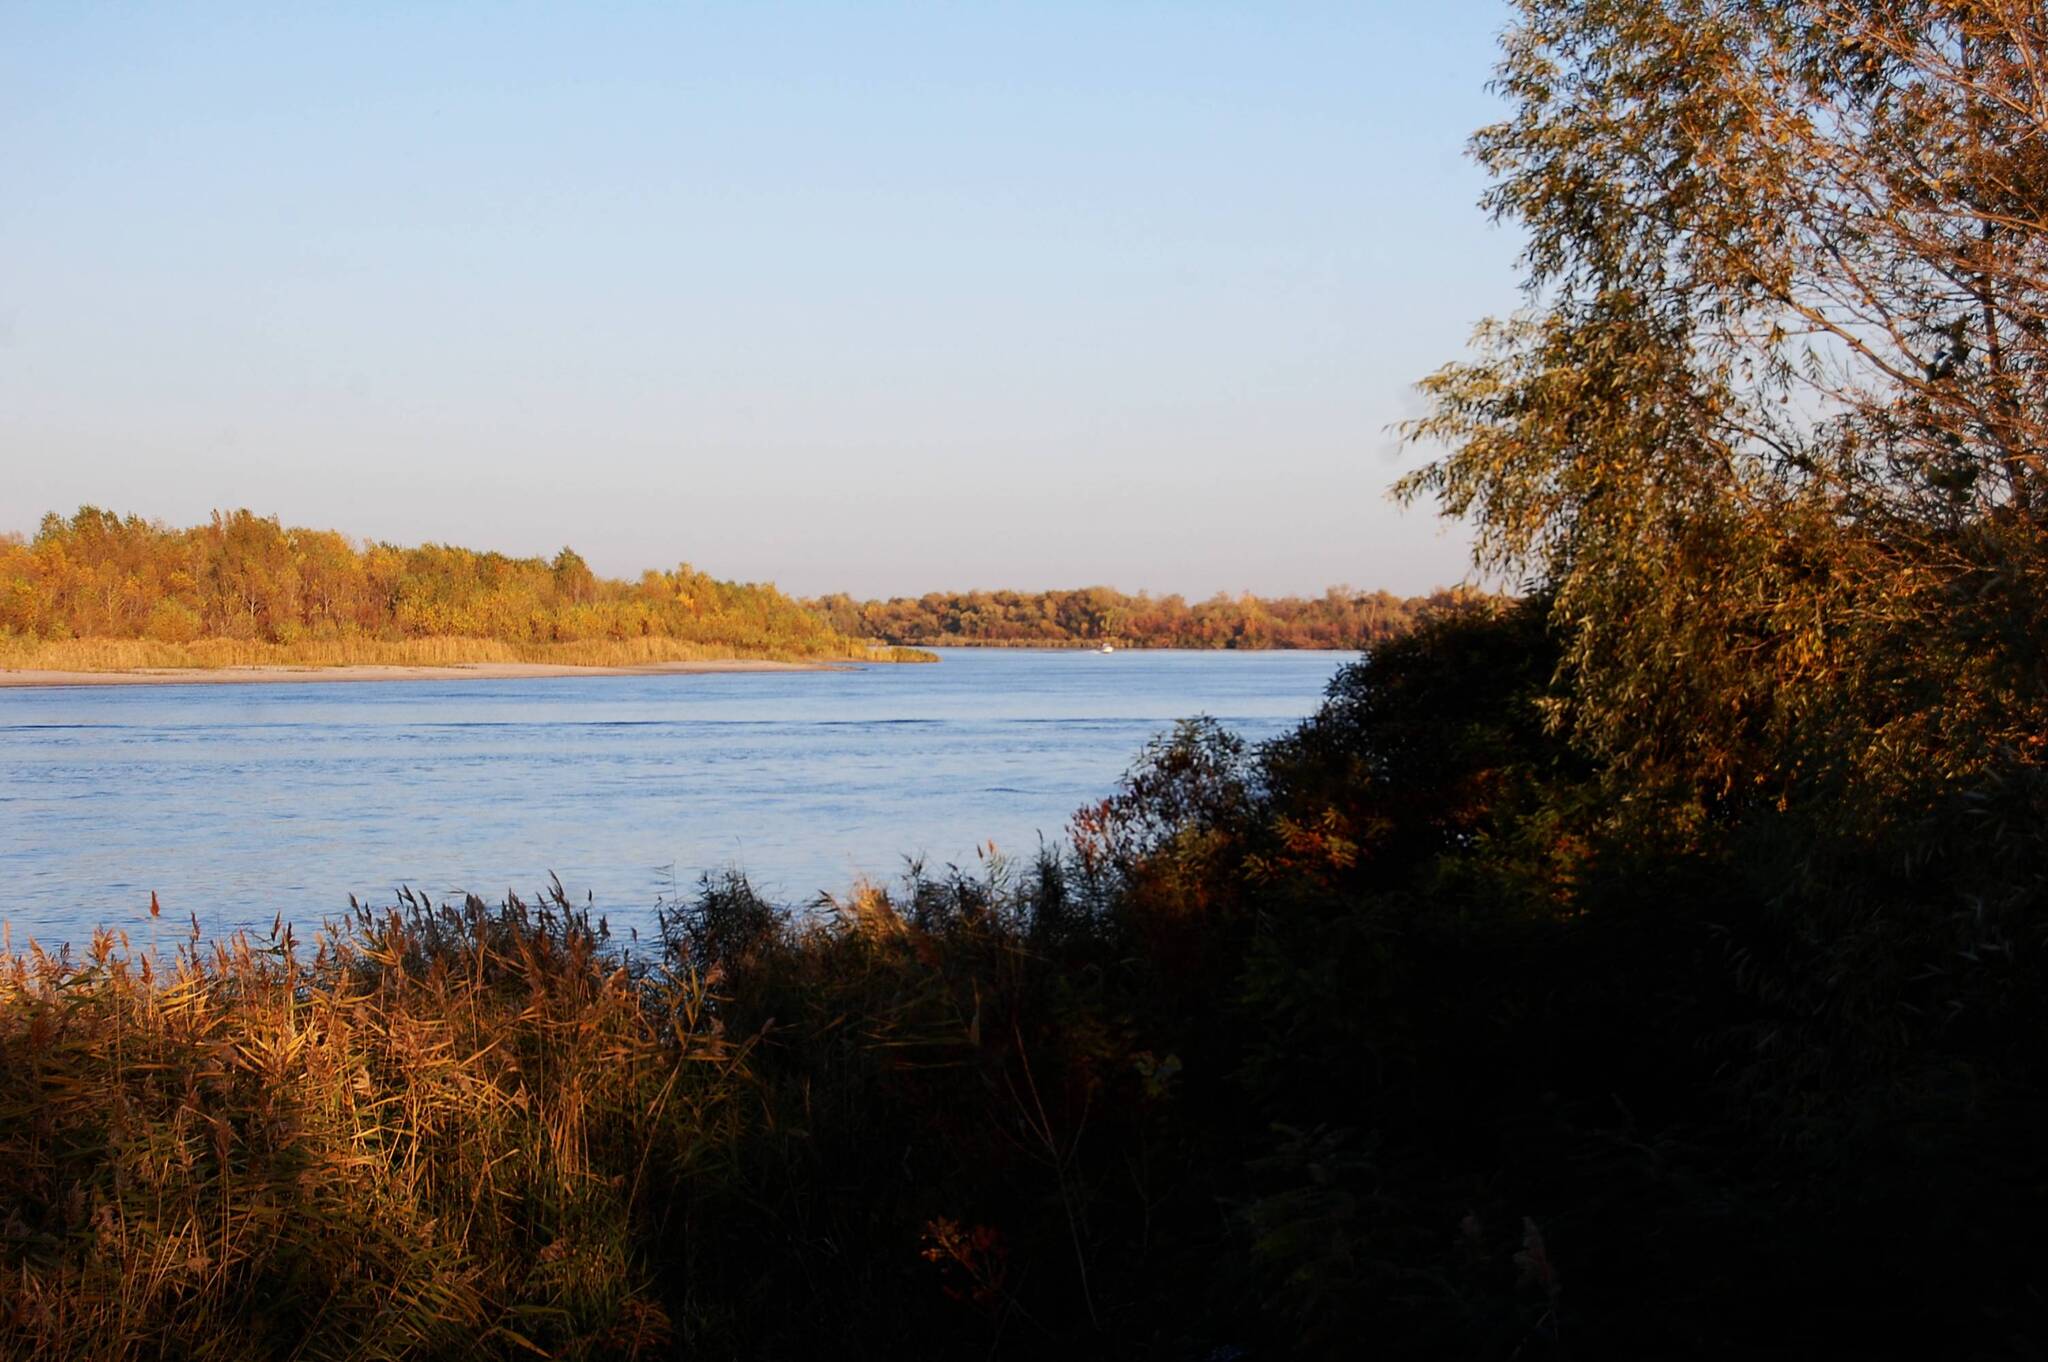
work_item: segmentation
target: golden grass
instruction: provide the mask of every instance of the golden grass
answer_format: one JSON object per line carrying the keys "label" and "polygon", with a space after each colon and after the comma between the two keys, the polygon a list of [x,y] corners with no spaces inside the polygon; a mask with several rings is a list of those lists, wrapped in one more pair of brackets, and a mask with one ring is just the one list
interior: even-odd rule
{"label": "golden grass", "polygon": [[693,972],[628,971],[568,905],[488,909],[474,901],[436,916],[360,915],[349,930],[323,936],[309,954],[282,936],[204,948],[195,934],[168,962],[103,931],[77,961],[36,950],[0,958],[0,1242],[10,1268],[0,1286],[0,1356],[109,1359],[144,1357],[558,1355],[629,1357],[665,1352],[672,1329],[628,1243],[659,1177],[672,1180],[731,1140],[748,1047],[729,1042],[709,1015],[706,983]]}
{"label": "golden grass", "polygon": [[[818,1140],[871,1106],[891,1074],[949,1082],[973,1109],[985,1100],[984,1082],[967,1068],[970,984],[938,968],[938,939],[906,922],[884,893],[868,888],[839,910],[799,924],[730,879],[663,921],[642,959],[624,955],[555,887],[542,903],[431,907],[402,890],[405,910],[357,911],[304,947],[280,924],[267,939],[203,945],[197,928],[167,956],[101,929],[82,956],[0,949],[0,1357],[93,1359],[668,1357],[708,1339],[711,1355],[738,1355],[745,1328],[787,1307],[751,1300],[753,1272],[804,1248],[781,1240],[789,1219],[837,1213],[801,1171]],[[874,1268],[893,1280],[927,1271],[908,1225],[880,1235]],[[741,981],[764,991],[782,1017],[729,1028]],[[926,1100],[906,1090],[904,1111],[924,1112]]]}
{"label": "golden grass", "polygon": [[[1011,1309],[1058,1325],[1057,1339],[1101,1341],[1084,1280],[1096,1259],[1076,1198],[1126,1181],[1127,1145],[1102,1142],[1106,1163],[1078,1173],[1081,1132],[1136,1130],[1135,1044],[1066,984],[1093,948],[1055,960],[993,853],[986,879],[912,877],[900,902],[872,886],[792,915],[729,874],[658,914],[657,929],[627,957],[554,886],[541,905],[431,907],[402,891],[403,911],[356,913],[300,947],[280,925],[269,939],[203,946],[196,931],[167,958],[102,930],[80,957],[0,950],[0,1357],[274,1359],[995,1356]],[[1026,1348],[1025,1355],[1141,1355],[1137,1349]],[[1003,1270],[1009,1237],[1046,1270]]]}
{"label": "golden grass", "polygon": [[0,667],[27,670],[92,672],[249,667],[450,666],[490,663],[530,663],[598,667],[628,667],[684,662],[740,660],[910,662],[938,661],[936,655],[920,650],[842,640],[839,647],[810,652],[769,646],[749,647],[702,643],[666,637],[585,640],[559,643],[519,643],[472,637],[432,637],[400,640],[354,639],[286,644],[244,640],[204,639],[188,643],[102,638],[54,640],[0,639]]}

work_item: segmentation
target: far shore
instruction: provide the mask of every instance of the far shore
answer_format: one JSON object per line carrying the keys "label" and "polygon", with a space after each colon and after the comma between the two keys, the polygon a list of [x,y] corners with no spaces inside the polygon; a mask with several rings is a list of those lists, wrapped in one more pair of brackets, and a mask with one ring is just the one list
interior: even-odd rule
{"label": "far shore", "polygon": [[206,668],[152,668],[97,672],[38,669],[0,669],[0,688],[131,685],[250,684],[405,681],[410,680],[498,680],[539,678],[830,670],[847,664],[826,662],[788,662],[752,659],[678,661],[617,666],[586,666],[546,663],[488,662],[454,665],[271,665]]}

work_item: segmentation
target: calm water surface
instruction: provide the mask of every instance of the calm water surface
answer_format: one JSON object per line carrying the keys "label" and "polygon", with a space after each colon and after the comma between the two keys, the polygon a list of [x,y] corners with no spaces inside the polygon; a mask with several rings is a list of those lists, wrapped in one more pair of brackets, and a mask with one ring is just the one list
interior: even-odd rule
{"label": "calm water surface", "polygon": [[790,902],[901,873],[906,855],[971,867],[979,843],[1022,854],[1060,836],[1073,810],[1106,794],[1145,742],[1180,717],[1206,712],[1252,740],[1272,736],[1312,710],[1344,654],[946,650],[942,664],[847,671],[483,681],[0,689],[0,912],[15,940],[81,941],[94,924],[141,928],[152,889],[180,924],[193,912],[210,935],[284,917],[311,926],[357,897],[387,903],[401,883],[439,896],[533,891],[555,873],[579,900],[587,893],[615,924],[644,922],[658,898],[690,887],[702,871],[740,866],[771,896]]}

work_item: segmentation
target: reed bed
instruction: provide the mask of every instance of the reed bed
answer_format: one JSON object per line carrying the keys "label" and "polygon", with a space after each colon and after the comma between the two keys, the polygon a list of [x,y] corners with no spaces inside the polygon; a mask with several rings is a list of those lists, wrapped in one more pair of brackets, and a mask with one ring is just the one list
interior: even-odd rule
{"label": "reed bed", "polygon": [[[989,882],[913,880],[903,904],[874,887],[797,913],[767,905],[738,876],[704,884],[694,901],[665,907],[658,934],[621,943],[553,887],[542,900],[362,908],[302,943],[280,922],[266,939],[186,940],[162,953],[101,930],[80,954],[28,948],[0,958],[0,1358],[358,1358],[876,1355],[913,1336],[987,1356],[1031,1296],[1037,1349],[1078,1312],[1066,1143],[1088,1124],[1052,1038],[1088,1012],[1054,1018],[1046,985],[1064,972],[1025,941],[1024,920]],[[1028,1282],[1006,1277],[999,1260],[1013,1245],[1053,1255],[1055,1267]]]}
{"label": "reed bed", "polygon": [[899,645],[870,645],[866,650],[863,660],[899,664],[916,664],[935,663],[941,660],[939,655],[925,648]]}
{"label": "reed bed", "polygon": [[936,655],[921,650],[844,640],[814,651],[761,641],[727,645],[656,636],[527,644],[486,638],[443,636],[392,640],[363,638],[287,643],[213,638],[178,644],[141,639],[83,638],[57,640],[0,639],[0,667],[27,670],[98,672],[255,667],[321,668],[351,666],[459,666],[496,663],[525,663],[614,668],[676,663],[745,660],[812,662],[850,660],[881,663],[937,661]]}
{"label": "reed bed", "polygon": [[667,1349],[674,1329],[631,1242],[658,1197],[732,1142],[749,1048],[723,1036],[702,974],[630,967],[566,902],[533,907],[518,902],[359,915],[304,947],[282,926],[268,941],[188,942],[161,957],[103,930],[79,958],[32,948],[0,963],[0,1255],[0,1352],[13,1357],[649,1356]]}

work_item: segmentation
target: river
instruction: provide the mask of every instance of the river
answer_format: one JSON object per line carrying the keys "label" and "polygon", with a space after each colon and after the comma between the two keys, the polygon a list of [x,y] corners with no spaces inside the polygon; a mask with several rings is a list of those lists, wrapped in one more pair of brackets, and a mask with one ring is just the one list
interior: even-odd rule
{"label": "river", "polygon": [[533,892],[553,876],[620,926],[646,921],[658,899],[691,889],[701,872],[743,868],[766,895],[794,905],[868,877],[888,882],[913,858],[975,867],[978,846],[1021,857],[1061,835],[1072,812],[1108,793],[1148,740],[1179,718],[1205,712],[1253,741],[1274,735],[1312,711],[1346,653],[947,650],[941,663],[836,671],[276,685],[85,687],[0,690],[0,911],[15,944],[82,942],[96,924],[148,935],[151,892],[178,925],[195,916],[209,936],[284,919],[309,926],[346,907],[349,896],[389,903],[400,884],[439,897]]}

